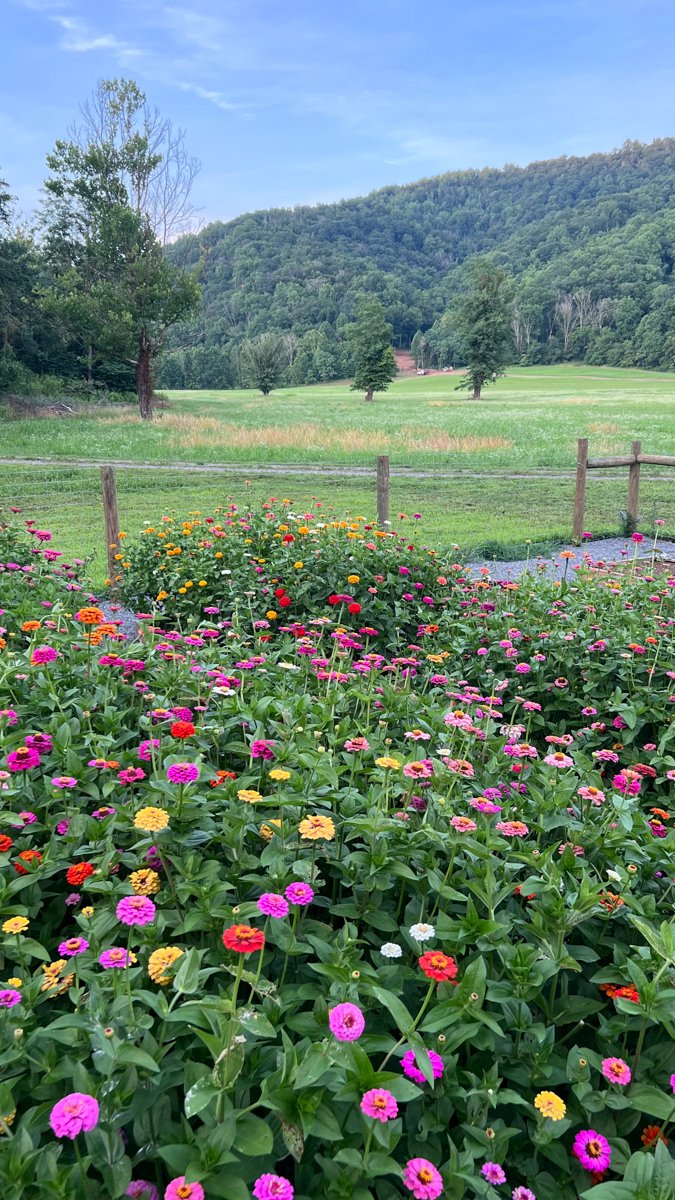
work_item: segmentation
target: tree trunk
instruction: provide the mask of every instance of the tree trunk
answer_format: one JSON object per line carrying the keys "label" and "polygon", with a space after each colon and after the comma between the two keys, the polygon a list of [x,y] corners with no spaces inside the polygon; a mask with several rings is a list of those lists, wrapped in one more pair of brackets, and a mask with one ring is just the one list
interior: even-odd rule
{"label": "tree trunk", "polygon": [[366,393],[365,398],[365,402],[372,402],[374,398],[373,389],[369,388]]}
{"label": "tree trunk", "polygon": [[473,394],[473,399],[478,401],[481,397],[481,387],[478,385],[474,387]]}
{"label": "tree trunk", "polygon": [[152,371],[152,349],[145,335],[141,333],[138,356],[136,364],[136,382],[140,413],[142,419],[152,419],[153,414],[152,409],[153,386]]}
{"label": "tree trunk", "polygon": [[93,346],[89,343],[87,357],[87,383],[91,385],[93,382]]}

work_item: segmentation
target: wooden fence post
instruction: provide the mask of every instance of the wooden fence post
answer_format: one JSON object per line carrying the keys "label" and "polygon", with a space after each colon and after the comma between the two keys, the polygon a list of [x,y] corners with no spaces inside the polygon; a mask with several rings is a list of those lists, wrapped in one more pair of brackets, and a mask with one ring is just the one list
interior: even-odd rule
{"label": "wooden fence post", "polygon": [[382,455],[377,457],[377,518],[379,526],[389,522],[389,456]]}
{"label": "wooden fence post", "polygon": [[631,533],[635,531],[637,527],[638,518],[640,470],[640,463],[638,459],[641,452],[641,441],[632,441],[631,450],[635,460],[629,467],[627,509],[627,523]]}
{"label": "wooden fence post", "polygon": [[574,540],[580,540],[583,530],[585,507],[586,480],[588,453],[588,438],[579,438],[578,443],[576,478],[576,485],[573,518],[573,536]]}
{"label": "wooden fence post", "polygon": [[109,466],[101,466],[102,492],[104,511],[108,573],[109,577],[112,583],[118,568],[114,556],[118,550],[119,519],[118,512],[116,484],[114,467]]}

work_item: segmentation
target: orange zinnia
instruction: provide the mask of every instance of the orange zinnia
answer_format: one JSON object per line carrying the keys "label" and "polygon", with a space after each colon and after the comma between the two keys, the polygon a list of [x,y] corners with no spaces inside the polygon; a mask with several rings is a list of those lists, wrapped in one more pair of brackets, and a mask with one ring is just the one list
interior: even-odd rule
{"label": "orange zinnia", "polygon": [[104,614],[100,608],[93,606],[85,606],[75,614],[77,620],[86,625],[98,625],[102,623],[104,619]]}

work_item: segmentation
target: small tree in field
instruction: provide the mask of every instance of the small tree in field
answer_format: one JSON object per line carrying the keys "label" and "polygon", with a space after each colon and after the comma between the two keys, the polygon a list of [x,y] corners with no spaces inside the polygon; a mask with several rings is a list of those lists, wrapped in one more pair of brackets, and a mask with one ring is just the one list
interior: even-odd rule
{"label": "small tree in field", "polygon": [[383,305],[376,297],[363,297],[359,303],[356,322],[346,327],[345,332],[356,367],[354,380],[350,390],[365,392],[366,403],[374,400],[374,392],[386,390],[396,374],[396,362],[391,343],[393,333],[392,326],[386,321]]}
{"label": "small tree in field", "polygon": [[456,389],[471,390],[474,399],[480,399],[482,388],[504,374],[510,340],[510,312],[505,273],[485,259],[477,259],[470,265],[471,290],[460,303],[457,314],[457,326],[463,345],[466,362],[466,374]]}
{"label": "small tree in field", "polygon": [[266,333],[244,343],[242,349],[242,358],[245,377],[252,383],[266,396],[281,382],[287,362],[287,349],[281,337],[273,333]]}

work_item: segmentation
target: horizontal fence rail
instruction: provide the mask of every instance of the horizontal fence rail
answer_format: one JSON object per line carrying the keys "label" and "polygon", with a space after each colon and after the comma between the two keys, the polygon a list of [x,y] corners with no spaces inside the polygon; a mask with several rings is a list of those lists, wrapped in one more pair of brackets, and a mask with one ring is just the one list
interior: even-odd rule
{"label": "horizontal fence rail", "polygon": [[628,487],[626,517],[626,525],[631,532],[637,528],[639,512],[640,467],[644,464],[675,467],[675,456],[642,453],[641,441],[637,440],[632,442],[630,455],[614,456],[595,459],[588,459],[588,438],[579,438],[577,445],[577,460],[576,483],[573,517],[573,539],[580,540],[583,532],[586,498],[586,478],[588,470],[622,467],[628,466]]}

